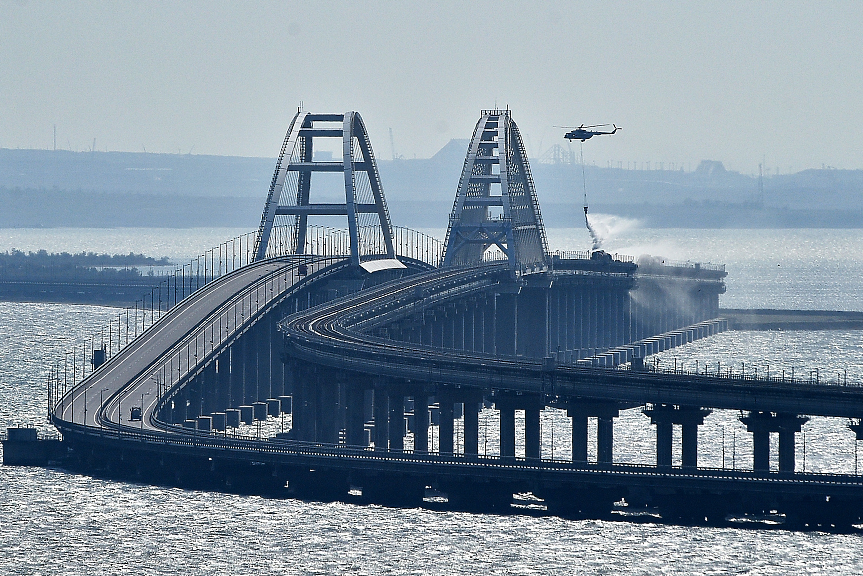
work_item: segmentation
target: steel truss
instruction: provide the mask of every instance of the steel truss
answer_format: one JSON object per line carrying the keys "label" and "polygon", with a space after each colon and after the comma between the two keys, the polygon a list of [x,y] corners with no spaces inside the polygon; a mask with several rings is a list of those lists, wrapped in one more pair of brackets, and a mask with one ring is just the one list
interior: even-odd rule
{"label": "steel truss", "polygon": [[548,268],[548,254],[546,236],[525,149],[516,124],[508,110],[484,110],[475,128],[467,154],[448,228],[442,266],[475,265],[490,257],[496,246],[506,259],[513,274],[543,271]]}
{"label": "steel truss", "polygon": [[[294,117],[287,132],[275,169],[255,244],[255,260],[286,254],[303,254],[315,249],[308,245],[309,240],[307,236],[309,216],[346,216],[350,241],[350,260],[358,267],[368,260],[395,259],[392,227],[379,174],[368,135],[360,114],[352,111],[344,114],[314,114],[300,110]],[[311,179],[314,172],[340,172],[344,174],[345,203],[310,203]],[[342,158],[337,161],[314,161],[313,150],[315,138],[342,138]],[[287,229],[285,241],[273,242],[274,230]]]}

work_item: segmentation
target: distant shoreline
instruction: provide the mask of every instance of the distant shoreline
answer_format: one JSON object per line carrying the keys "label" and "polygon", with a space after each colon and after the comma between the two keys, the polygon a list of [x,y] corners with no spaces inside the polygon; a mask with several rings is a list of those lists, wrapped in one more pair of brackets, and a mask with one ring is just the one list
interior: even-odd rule
{"label": "distant shoreline", "polygon": [[[157,227],[168,228],[223,227],[257,228],[276,159],[120,152],[84,152],[0,149],[0,228],[41,227]],[[673,170],[658,162],[652,170],[586,166],[587,195],[592,212],[639,219],[646,228],[677,228],[724,229],[863,228],[863,170],[812,169],[790,174],[766,176],[762,179],[725,169],[721,162],[704,160],[695,170]],[[405,227],[446,228],[464,161],[468,140],[452,140],[430,159],[377,160],[392,221]],[[531,170],[546,227],[559,227],[582,221],[582,169],[572,159],[560,163],[531,157]],[[336,180],[315,179],[310,193],[317,198],[343,198],[344,191]]]}

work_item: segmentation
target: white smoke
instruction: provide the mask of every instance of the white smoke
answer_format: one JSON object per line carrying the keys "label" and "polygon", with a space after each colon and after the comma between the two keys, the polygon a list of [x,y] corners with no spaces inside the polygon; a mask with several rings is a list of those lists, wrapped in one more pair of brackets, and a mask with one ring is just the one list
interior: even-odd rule
{"label": "white smoke", "polygon": [[593,243],[592,250],[601,250],[602,240],[597,234],[595,230],[591,225],[588,216],[587,210],[585,210],[585,223]]}
{"label": "white smoke", "polygon": [[593,243],[593,250],[597,250],[601,249],[602,245],[611,241],[633,229],[637,228],[640,224],[638,220],[612,215],[599,213],[595,214],[585,215],[585,222]]}

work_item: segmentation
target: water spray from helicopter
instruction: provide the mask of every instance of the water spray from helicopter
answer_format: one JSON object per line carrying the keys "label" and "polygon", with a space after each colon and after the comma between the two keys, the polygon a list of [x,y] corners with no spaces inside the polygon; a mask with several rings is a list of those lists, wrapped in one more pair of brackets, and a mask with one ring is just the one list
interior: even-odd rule
{"label": "water spray from helicopter", "polygon": [[601,239],[590,223],[588,215],[589,208],[587,198],[585,166],[583,148],[583,143],[594,136],[599,135],[610,135],[614,134],[621,128],[612,123],[613,130],[609,131],[593,130],[610,125],[608,124],[587,126],[583,124],[582,125],[567,132],[563,137],[571,141],[576,139],[580,141],[580,160],[582,169],[583,191],[583,208],[586,227],[592,239],[592,251],[601,250]]}
{"label": "water spray from helicopter", "polygon": [[601,249],[601,240],[594,229],[591,225],[588,216],[588,206],[586,188],[586,180],[584,160],[583,149],[583,140],[580,146],[580,160],[582,169],[583,185],[583,200],[584,218],[586,226],[592,240],[592,250],[596,251]]}

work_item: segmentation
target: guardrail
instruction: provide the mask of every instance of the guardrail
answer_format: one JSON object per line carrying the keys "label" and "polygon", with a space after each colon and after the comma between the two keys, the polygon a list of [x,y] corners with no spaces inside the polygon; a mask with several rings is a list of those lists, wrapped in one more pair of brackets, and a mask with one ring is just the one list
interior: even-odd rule
{"label": "guardrail", "polygon": [[244,452],[259,458],[264,455],[292,455],[357,461],[362,460],[401,464],[418,464],[505,470],[548,471],[676,478],[707,479],[795,484],[807,484],[863,486],[863,479],[860,474],[839,474],[823,472],[761,472],[753,470],[703,467],[695,468],[666,468],[648,464],[575,462],[552,458],[532,458],[455,454],[442,454],[424,451],[404,450],[376,450],[372,447],[360,447],[343,444],[330,444],[283,439],[269,439],[217,432],[204,432],[177,427],[176,433],[139,430],[114,426],[100,429],[64,422],[62,426],[70,431],[90,437],[162,446]]}
{"label": "guardrail", "polygon": [[[156,286],[118,314],[113,320],[79,344],[75,345],[51,366],[47,378],[49,393],[49,410],[62,397],[94,372],[96,368],[119,353],[155,324],[170,310],[186,298],[211,282],[251,263],[257,231],[240,235],[224,242],[178,267]],[[403,227],[393,227],[395,255],[420,261],[436,267],[442,254],[442,243],[429,235]],[[309,226],[305,246],[305,254],[328,257],[348,256],[351,252],[348,231],[322,226]],[[266,258],[272,258],[293,253],[295,241],[293,228],[286,225],[273,228]],[[360,227],[361,255],[380,254],[384,252],[383,237],[379,227]]]}
{"label": "guardrail", "polygon": [[725,264],[720,264],[706,263],[687,261],[672,260],[659,257],[649,257],[639,259],[639,265],[644,267],[657,266],[669,268],[679,268],[697,270],[702,270],[720,272],[725,272]]}

